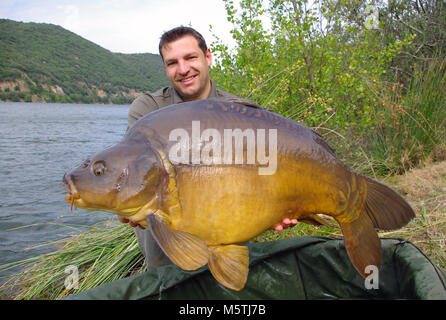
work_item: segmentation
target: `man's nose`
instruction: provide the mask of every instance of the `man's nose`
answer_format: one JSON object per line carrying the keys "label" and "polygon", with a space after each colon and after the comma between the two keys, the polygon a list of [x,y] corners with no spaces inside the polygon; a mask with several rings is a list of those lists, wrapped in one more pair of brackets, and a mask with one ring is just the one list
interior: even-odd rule
{"label": "man's nose", "polygon": [[178,73],[181,75],[185,75],[189,72],[190,68],[188,63],[186,61],[182,60],[178,62]]}

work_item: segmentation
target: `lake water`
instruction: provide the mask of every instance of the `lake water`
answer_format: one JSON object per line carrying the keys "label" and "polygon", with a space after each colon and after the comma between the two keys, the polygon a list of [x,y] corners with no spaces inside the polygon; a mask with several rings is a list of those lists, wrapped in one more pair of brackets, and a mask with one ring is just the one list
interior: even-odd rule
{"label": "lake water", "polygon": [[70,226],[87,226],[108,218],[118,219],[111,214],[75,209],[71,212],[68,204],[64,199],[67,193],[62,183],[63,173],[82,161],[88,156],[120,140],[124,135],[127,124],[127,114],[129,106],[113,105],[48,104],[38,103],[0,103],[0,265],[38,255],[55,249],[50,246],[35,248],[31,247],[66,237],[75,230]]}

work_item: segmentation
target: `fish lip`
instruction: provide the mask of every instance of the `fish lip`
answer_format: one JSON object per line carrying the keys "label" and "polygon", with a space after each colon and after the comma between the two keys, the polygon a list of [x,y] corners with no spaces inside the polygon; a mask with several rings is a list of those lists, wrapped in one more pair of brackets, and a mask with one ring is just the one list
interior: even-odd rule
{"label": "fish lip", "polygon": [[63,178],[63,182],[66,189],[69,194],[68,196],[71,202],[72,201],[73,201],[80,198],[80,197],[76,188],[72,180],[70,175],[65,174]]}

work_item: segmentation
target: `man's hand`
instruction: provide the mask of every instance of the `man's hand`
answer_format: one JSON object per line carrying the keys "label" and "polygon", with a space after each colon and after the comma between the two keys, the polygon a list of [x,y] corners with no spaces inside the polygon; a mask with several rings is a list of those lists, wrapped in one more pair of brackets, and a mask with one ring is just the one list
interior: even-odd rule
{"label": "man's hand", "polygon": [[281,223],[275,226],[273,229],[277,231],[281,231],[286,228],[291,227],[297,224],[298,222],[298,220],[296,219],[292,219],[284,218]]}
{"label": "man's hand", "polygon": [[145,227],[143,227],[143,226],[128,219],[118,216],[119,221],[123,223],[128,223],[133,227],[137,227],[137,226],[141,228],[141,229],[145,229]]}

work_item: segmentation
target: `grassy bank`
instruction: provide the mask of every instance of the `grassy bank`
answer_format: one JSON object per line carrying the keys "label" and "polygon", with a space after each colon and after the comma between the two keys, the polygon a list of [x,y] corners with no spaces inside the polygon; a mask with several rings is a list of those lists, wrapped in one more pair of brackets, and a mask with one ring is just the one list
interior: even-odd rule
{"label": "grassy bank", "polygon": [[[0,266],[0,272],[13,268],[22,268],[22,270],[11,277],[0,287],[0,296],[4,299],[60,299],[72,293],[82,291],[97,286],[102,283],[108,282],[122,278],[144,269],[144,262],[136,238],[132,229],[129,225],[120,223],[115,219],[109,222],[102,222],[82,233],[74,234],[67,238],[44,245],[60,248],[52,252],[21,261]],[[69,278],[74,275],[73,265],[77,268],[79,283],[78,288],[70,288]]]}

